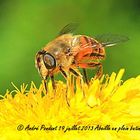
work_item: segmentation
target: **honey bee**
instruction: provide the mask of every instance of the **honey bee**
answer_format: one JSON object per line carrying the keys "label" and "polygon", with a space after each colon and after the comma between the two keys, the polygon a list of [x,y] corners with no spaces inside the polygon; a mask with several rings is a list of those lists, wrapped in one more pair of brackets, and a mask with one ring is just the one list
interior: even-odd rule
{"label": "honey bee", "polygon": [[79,73],[74,69],[78,68],[82,68],[83,70],[83,75],[86,82],[88,85],[88,80],[86,72],[86,68],[98,68],[95,77],[99,79],[102,75],[103,71],[102,63],[99,61],[105,59],[106,54],[105,52],[105,48],[110,46],[114,46],[117,44],[128,40],[128,38],[124,36],[117,35],[111,34],[105,34],[99,35],[93,38],[89,36],[83,35],[72,35],[73,31],[77,28],[77,24],[72,23],[67,25],[60,31],[60,32],[58,36],[52,41],[48,43],[45,47],[36,54],[35,61],[36,67],[42,78],[45,81],[50,77],[52,81],[53,88],[55,88],[54,78],[54,74],[61,72],[64,77],[67,78],[67,71],[71,72],[74,76],[78,77]]}

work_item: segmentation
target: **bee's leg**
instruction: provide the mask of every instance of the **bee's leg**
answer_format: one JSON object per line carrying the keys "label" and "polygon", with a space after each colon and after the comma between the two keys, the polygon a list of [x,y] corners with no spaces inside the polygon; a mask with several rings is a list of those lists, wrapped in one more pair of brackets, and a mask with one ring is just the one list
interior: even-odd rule
{"label": "bee's leg", "polygon": [[70,68],[69,69],[69,70],[77,79],[79,76],[80,80],[80,88],[81,88],[83,93],[83,97],[85,97],[85,91],[83,89],[83,81],[81,76],[80,73],[76,72],[74,69]]}
{"label": "bee's leg", "polygon": [[47,82],[48,76],[46,76],[46,77],[43,81],[44,87],[47,95],[48,90],[47,87]]}
{"label": "bee's leg", "polygon": [[51,75],[50,77],[52,82],[52,86],[54,90],[56,89],[55,80],[54,79],[54,75]]}
{"label": "bee's leg", "polygon": [[[69,68],[69,70],[75,77],[80,77],[79,73],[77,73],[73,68]],[[70,107],[70,104],[69,104],[68,97],[65,98],[67,99],[67,102]],[[67,81],[68,82],[68,81]],[[69,84],[69,83],[68,84]],[[73,83],[74,84],[74,83]]]}
{"label": "bee's leg", "polygon": [[69,67],[69,71],[76,77],[80,76],[79,73],[77,73],[74,69],[70,68]]}
{"label": "bee's leg", "polygon": [[[83,68],[83,74],[86,82],[88,85],[88,79],[87,75],[86,70],[87,69]],[[69,69],[71,73],[73,73],[76,77],[81,76],[73,69],[71,68]]]}
{"label": "bee's leg", "polygon": [[47,95],[48,90],[47,89],[47,85],[45,84],[47,84],[46,80],[43,80],[43,82],[46,93]]}
{"label": "bee's leg", "polygon": [[[66,93],[66,97],[65,95],[67,104],[70,108],[70,104],[68,100],[68,94],[67,96],[68,92],[68,80],[67,82]],[[65,79],[67,80],[67,76],[66,72],[61,68],[63,67],[60,67],[60,70]]]}
{"label": "bee's leg", "polygon": [[83,68],[83,74],[85,81],[87,84],[88,86],[89,83],[86,70],[87,69]]}
{"label": "bee's leg", "polygon": [[101,63],[98,63],[98,67],[97,74],[95,76],[96,79],[101,78],[103,74],[103,67]]}
{"label": "bee's leg", "polygon": [[67,79],[67,74],[66,73],[62,68],[61,66],[60,69],[60,70],[65,79]]}
{"label": "bee's leg", "polygon": [[78,66],[82,68],[94,68],[98,67],[97,74],[96,72],[95,78],[98,79],[96,78],[101,78],[103,72],[103,68],[101,63],[99,62],[93,62],[89,63],[79,63]]}

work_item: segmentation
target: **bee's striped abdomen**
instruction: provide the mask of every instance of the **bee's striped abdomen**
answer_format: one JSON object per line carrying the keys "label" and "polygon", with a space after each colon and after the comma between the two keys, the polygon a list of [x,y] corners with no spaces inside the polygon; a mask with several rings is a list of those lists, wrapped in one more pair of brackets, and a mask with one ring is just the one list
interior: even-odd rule
{"label": "bee's striped abdomen", "polygon": [[82,35],[80,36],[79,37],[79,45],[80,49],[79,47],[79,52],[76,57],[76,59],[80,61],[80,60],[85,58],[90,57],[89,59],[100,59],[104,58],[105,52],[104,48],[102,46],[99,42],[92,38],[87,36]]}
{"label": "bee's striped abdomen", "polygon": [[82,35],[81,37],[80,35],[80,39],[79,39],[81,47],[84,48],[88,47],[87,46],[92,48],[98,46],[99,44],[97,41],[90,37]]}

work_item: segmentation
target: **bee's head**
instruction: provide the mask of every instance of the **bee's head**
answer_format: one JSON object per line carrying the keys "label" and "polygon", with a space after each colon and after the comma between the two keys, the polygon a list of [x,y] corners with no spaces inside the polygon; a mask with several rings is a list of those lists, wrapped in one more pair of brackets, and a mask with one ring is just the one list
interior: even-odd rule
{"label": "bee's head", "polygon": [[36,67],[38,68],[39,72],[43,78],[49,75],[49,74],[56,66],[56,60],[53,55],[43,50],[41,51],[39,51],[36,56]]}
{"label": "bee's head", "polygon": [[49,53],[45,52],[43,55],[43,61],[46,68],[47,69],[54,69],[56,66],[56,61],[54,57],[54,56]]}

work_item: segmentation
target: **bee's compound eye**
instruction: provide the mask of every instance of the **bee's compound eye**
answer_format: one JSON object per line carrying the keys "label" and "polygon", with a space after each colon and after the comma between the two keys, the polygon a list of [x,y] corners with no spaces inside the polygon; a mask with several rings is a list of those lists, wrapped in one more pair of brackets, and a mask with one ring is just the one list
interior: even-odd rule
{"label": "bee's compound eye", "polygon": [[49,53],[45,53],[43,57],[43,60],[45,65],[47,69],[51,69],[56,67],[56,61],[54,57]]}

